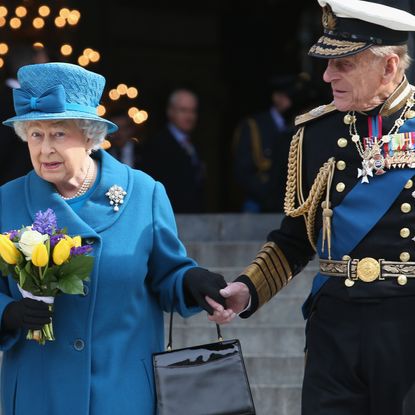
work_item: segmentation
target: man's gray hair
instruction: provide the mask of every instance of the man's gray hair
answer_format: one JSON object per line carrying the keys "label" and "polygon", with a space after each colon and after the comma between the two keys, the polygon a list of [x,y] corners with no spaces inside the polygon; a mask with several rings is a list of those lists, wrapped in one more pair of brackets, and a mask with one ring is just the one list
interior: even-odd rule
{"label": "man's gray hair", "polygon": [[409,67],[413,59],[408,55],[408,49],[407,45],[400,45],[396,46],[373,46],[368,49],[375,55],[379,57],[383,57],[387,56],[391,54],[397,54],[400,59],[398,69],[398,71],[404,73]]}
{"label": "man's gray hair", "polygon": [[[82,132],[85,137],[91,140],[92,144],[92,149],[96,150],[99,149],[106,136],[108,132],[108,128],[106,123],[101,121],[81,119],[76,119],[66,120],[55,120],[58,121],[74,121],[77,126]],[[23,141],[27,141],[27,129],[29,121],[16,121],[13,125],[14,129],[16,133]]]}

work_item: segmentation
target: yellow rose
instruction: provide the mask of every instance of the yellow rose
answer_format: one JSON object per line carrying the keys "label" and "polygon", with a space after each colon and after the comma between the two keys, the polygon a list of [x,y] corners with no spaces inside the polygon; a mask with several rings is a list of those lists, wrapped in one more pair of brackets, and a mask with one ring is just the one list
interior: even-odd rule
{"label": "yellow rose", "polygon": [[70,254],[71,244],[65,239],[61,239],[56,245],[53,250],[53,261],[56,265],[60,265],[66,261],[69,258]]}
{"label": "yellow rose", "polygon": [[33,248],[37,245],[43,243],[48,239],[49,235],[44,235],[37,231],[30,230],[26,230],[22,235],[18,243],[21,250],[25,256],[27,261],[31,260]]}
{"label": "yellow rose", "polygon": [[11,265],[15,265],[20,259],[20,254],[18,250],[8,236],[0,234],[0,254],[3,260],[7,263]]}
{"label": "yellow rose", "polygon": [[42,243],[35,246],[32,252],[32,262],[35,266],[42,267],[46,266],[49,260],[49,257],[48,252],[46,246]]}

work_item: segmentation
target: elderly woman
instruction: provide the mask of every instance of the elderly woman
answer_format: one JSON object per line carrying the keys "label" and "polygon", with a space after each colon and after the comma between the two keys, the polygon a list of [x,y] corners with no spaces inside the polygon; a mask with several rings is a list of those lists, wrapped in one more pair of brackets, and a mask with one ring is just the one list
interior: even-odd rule
{"label": "elderly woman", "polygon": [[[14,280],[9,277],[0,279],[0,347],[4,352],[1,384],[4,415],[21,414],[43,415],[132,414],[149,415],[155,413],[155,396],[151,363],[152,353],[164,349],[163,311],[174,309],[185,317],[200,311],[202,307],[212,312],[205,300],[206,295],[220,301],[219,290],[227,285],[221,276],[197,267],[194,261],[186,256],[185,250],[177,235],[173,213],[163,186],[145,174],[120,163],[99,148],[106,134],[117,129],[116,125],[96,115],[96,109],[105,84],[103,77],[75,65],[58,63],[23,66],[17,75],[22,88],[14,91],[16,116],[3,123],[13,127],[20,138],[27,142],[34,170],[27,175],[0,187],[0,231],[4,232],[33,222],[35,212],[54,209],[60,224],[67,227],[68,234],[79,235],[93,247],[94,268],[83,295],[64,295],[56,297],[53,315],[53,321],[56,339],[43,346],[25,339],[26,329],[37,329],[51,320],[47,304],[31,299],[22,299]],[[113,197],[112,186],[118,186],[124,195],[120,204]]]}

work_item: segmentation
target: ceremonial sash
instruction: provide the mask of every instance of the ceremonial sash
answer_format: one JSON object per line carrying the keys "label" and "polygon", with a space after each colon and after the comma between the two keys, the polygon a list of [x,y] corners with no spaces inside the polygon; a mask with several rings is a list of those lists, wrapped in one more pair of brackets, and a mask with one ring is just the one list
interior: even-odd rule
{"label": "ceremonial sash", "polygon": [[[386,174],[374,177],[369,183],[358,182],[354,187],[345,197],[340,205],[333,209],[331,244],[331,253],[332,259],[337,260],[350,253],[369,232],[384,215],[400,194],[406,183],[415,173],[414,169],[406,168],[386,171]],[[314,278],[310,295],[302,306],[303,317],[307,320],[313,298],[328,279],[328,277],[318,273]],[[410,120],[401,127],[400,132],[415,130],[414,121]],[[320,232],[316,247],[321,247],[322,232]],[[327,259],[327,244],[324,253],[319,256]]]}

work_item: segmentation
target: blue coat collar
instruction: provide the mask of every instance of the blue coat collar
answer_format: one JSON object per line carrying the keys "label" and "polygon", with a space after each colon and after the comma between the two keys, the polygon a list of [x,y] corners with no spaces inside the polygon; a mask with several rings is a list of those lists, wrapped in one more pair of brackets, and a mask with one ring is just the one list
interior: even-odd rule
{"label": "blue coat collar", "polygon": [[[76,215],[71,208],[59,195],[52,184],[42,179],[33,171],[26,176],[25,183],[25,192],[27,208],[33,221],[36,212],[50,208],[54,210],[57,216],[58,226],[63,227],[68,226],[68,234],[75,235],[76,234],[85,237],[97,236],[97,234],[112,226],[124,212],[132,193],[133,184],[132,175],[132,170],[125,165],[119,162],[103,150],[99,150],[93,157],[100,162],[101,174],[100,181],[91,196]],[[115,184],[122,187],[127,193],[125,196],[123,204],[119,205],[119,212],[114,211],[106,194],[110,187]]]}

